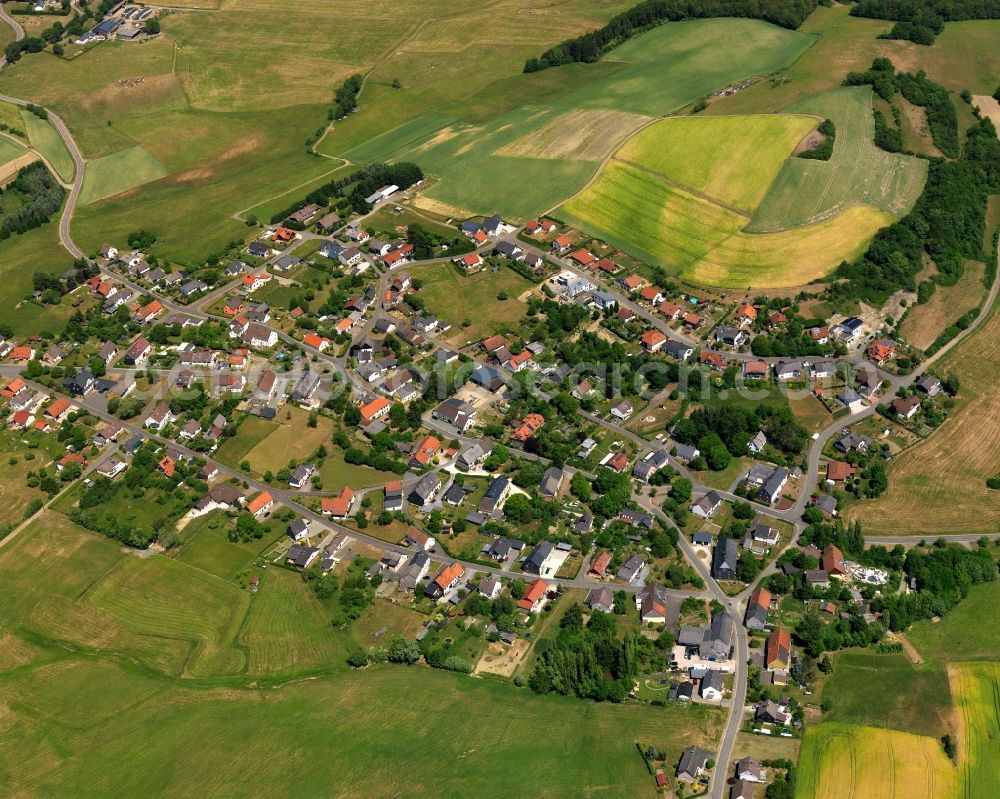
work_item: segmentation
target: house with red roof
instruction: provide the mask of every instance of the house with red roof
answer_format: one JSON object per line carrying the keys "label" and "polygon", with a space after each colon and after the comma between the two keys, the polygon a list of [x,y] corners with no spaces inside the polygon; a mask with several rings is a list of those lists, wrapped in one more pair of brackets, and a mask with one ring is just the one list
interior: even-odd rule
{"label": "house with red roof", "polygon": [[571,253],[569,257],[582,266],[587,266],[597,261],[598,260],[595,255],[585,248],[581,248]]}
{"label": "house with red roof", "polygon": [[386,398],[380,396],[361,406],[360,411],[363,423],[366,424],[388,413],[391,406],[389,402]]}
{"label": "house with red roof", "polygon": [[654,329],[644,332],[640,338],[643,347],[649,352],[656,352],[666,343],[667,339],[666,335],[658,330]]}
{"label": "house with red roof", "polygon": [[671,321],[674,321],[680,317],[685,312],[683,307],[668,301],[664,301],[659,308],[659,313]]}
{"label": "house with red roof", "polygon": [[551,249],[558,254],[564,253],[572,244],[572,240],[568,235],[564,234],[556,237],[551,243]]}
{"label": "house with red roof", "polygon": [[533,436],[545,423],[545,418],[541,414],[535,413],[529,413],[524,418],[517,426],[511,437],[517,441],[523,443]]}
{"label": "house with red roof", "polygon": [[604,577],[608,567],[613,557],[612,553],[607,550],[602,550],[593,560],[587,574],[597,577]]}
{"label": "house with red roof", "polygon": [[866,354],[869,360],[880,366],[883,365],[895,355],[896,348],[896,344],[892,339],[883,338],[872,343],[867,349]]}
{"label": "house with red roof", "polygon": [[457,562],[442,566],[425,591],[432,599],[439,599],[457,586],[461,580],[465,572],[464,568]]}
{"label": "house with red roof", "polygon": [[59,421],[71,410],[71,405],[68,399],[64,398],[58,398],[45,410],[44,415],[48,418],[54,421]]}
{"label": "house with red roof", "polygon": [[644,286],[640,292],[640,296],[643,300],[653,304],[659,304],[663,302],[665,298],[662,292],[654,286]]}
{"label": "house with red roof", "polygon": [[753,324],[758,316],[758,308],[749,303],[743,303],[738,308],[733,320],[739,325],[746,324]]}
{"label": "house with red roof", "polygon": [[174,475],[176,464],[173,458],[169,455],[164,455],[164,457],[158,462],[157,467],[167,478],[171,477]]}
{"label": "house with red roof", "polygon": [[337,519],[347,518],[350,514],[355,495],[351,488],[345,486],[337,497],[323,498],[321,502],[321,512],[325,515]]}
{"label": "house with red roof", "polygon": [[612,470],[618,473],[622,473],[627,469],[629,461],[627,453],[623,451],[619,451],[604,461],[603,465]]}
{"label": "house with red roof", "polygon": [[707,350],[701,352],[699,359],[699,363],[706,366],[715,371],[722,371],[725,369],[726,361],[725,357],[720,352]]}
{"label": "house with red roof", "polygon": [[544,605],[547,598],[548,586],[543,579],[536,579],[527,587],[523,596],[518,603],[519,608],[527,612],[539,612]]}
{"label": "house with red roof", "polygon": [[475,253],[470,253],[456,259],[456,263],[465,271],[472,271],[476,269],[481,265],[483,260],[479,254],[474,252]]}
{"label": "house with red roof", "polygon": [[330,339],[318,335],[314,333],[308,333],[303,338],[303,343],[310,347],[314,348],[321,352],[325,351],[331,343]]}
{"label": "house with red roof", "polygon": [[272,508],[274,503],[271,495],[268,491],[264,490],[251,500],[246,508],[253,516],[258,517],[269,512]]}
{"label": "house with red roof", "polygon": [[14,396],[23,389],[24,389],[26,385],[24,381],[21,377],[16,377],[3,388],[2,393],[3,397],[8,399]]}
{"label": "house with red roof", "polygon": [[414,449],[411,455],[408,465],[414,468],[422,468],[428,465],[441,449],[441,442],[434,436],[426,436]]}
{"label": "house with red roof", "polygon": [[23,362],[32,360],[34,358],[35,352],[34,348],[26,345],[21,345],[13,348],[10,353],[10,360],[17,362]]}

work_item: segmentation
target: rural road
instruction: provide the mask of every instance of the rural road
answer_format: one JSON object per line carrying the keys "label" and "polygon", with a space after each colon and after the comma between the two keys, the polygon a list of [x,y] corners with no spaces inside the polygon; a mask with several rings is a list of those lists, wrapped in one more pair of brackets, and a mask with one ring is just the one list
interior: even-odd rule
{"label": "rural road", "polygon": [[[0,2],[0,21],[3,21],[11,27],[14,33],[14,41],[22,41],[25,37],[24,31],[21,25],[8,15],[3,6],[3,2]],[[5,63],[5,59],[0,59],[0,67]]]}

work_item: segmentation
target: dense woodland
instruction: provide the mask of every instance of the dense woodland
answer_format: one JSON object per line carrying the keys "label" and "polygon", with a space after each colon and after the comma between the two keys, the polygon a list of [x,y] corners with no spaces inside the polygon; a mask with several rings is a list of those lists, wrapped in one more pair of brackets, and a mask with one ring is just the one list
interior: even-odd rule
{"label": "dense woodland", "polygon": [[[17,233],[22,233],[45,224],[60,208],[65,192],[61,186],[40,161],[20,169],[17,177],[6,189],[0,190],[0,242]],[[4,207],[8,205],[13,209],[8,212]]]}
{"label": "dense woodland", "polygon": [[595,62],[612,49],[632,37],[666,22],[697,18],[734,17],[762,19],[790,29],[798,28],[817,6],[817,0],[693,0],[647,0],[613,17],[605,26],[594,31],[563,42],[548,50],[539,57],[526,60],[523,72],[530,73],[573,62]]}

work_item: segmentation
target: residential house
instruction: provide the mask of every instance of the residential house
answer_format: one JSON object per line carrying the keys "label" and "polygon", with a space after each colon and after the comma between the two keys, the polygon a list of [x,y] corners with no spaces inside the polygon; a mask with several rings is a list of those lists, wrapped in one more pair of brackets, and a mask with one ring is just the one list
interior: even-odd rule
{"label": "residential house", "polygon": [[531,554],[527,557],[522,565],[523,571],[541,577],[553,577],[561,561],[556,554],[555,546],[550,542],[543,540],[536,545]]}
{"label": "residential house", "polygon": [[799,360],[791,361],[780,361],[774,365],[776,380],[783,381],[790,381],[802,379],[805,367],[803,362]]}
{"label": "residential house", "polygon": [[767,772],[755,758],[747,757],[736,761],[736,775],[737,779],[756,783],[765,783],[767,780]]}
{"label": "residential house", "polygon": [[743,362],[742,375],[744,379],[748,379],[757,380],[766,379],[770,371],[767,361],[756,359]]}
{"label": "residential house", "polygon": [[912,419],[919,409],[921,402],[920,398],[915,394],[907,397],[897,398],[893,399],[890,404],[891,409],[897,416],[907,420]]}
{"label": "residential house", "polygon": [[921,391],[929,397],[933,397],[942,391],[942,384],[940,380],[927,373],[917,378],[914,384],[917,389]]}
{"label": "residential house", "polygon": [[748,629],[761,631],[767,629],[768,615],[772,599],[771,593],[765,588],[757,587],[750,595],[744,619],[745,625]]}
{"label": "residential house", "polygon": [[748,337],[747,333],[743,330],[739,328],[724,325],[717,328],[715,334],[715,340],[720,343],[737,348],[741,346],[747,341]]}
{"label": "residential house", "polygon": [[645,332],[641,335],[640,340],[644,349],[649,352],[656,352],[667,342],[667,336],[658,330],[654,329]]}
{"label": "residential house", "polygon": [[673,453],[676,458],[681,461],[687,463],[697,458],[701,453],[695,446],[679,443],[674,446]]}
{"label": "residential house", "polygon": [[896,347],[896,343],[891,339],[883,338],[875,341],[869,345],[866,351],[867,358],[878,366],[882,366],[895,355]]}
{"label": "residential house", "polygon": [[830,576],[837,577],[843,577],[846,573],[846,567],[843,552],[837,547],[832,544],[827,544],[822,551],[821,566],[822,570]]}
{"label": "residential house", "polygon": [[309,537],[310,531],[308,522],[305,519],[299,518],[294,520],[287,526],[286,533],[295,543]]}
{"label": "residential house", "polygon": [[461,451],[456,461],[456,465],[461,469],[465,471],[474,471],[480,469],[485,461],[487,455],[478,442],[474,442]]}
{"label": "residential house", "polygon": [[600,611],[606,613],[612,613],[614,609],[613,593],[611,589],[606,587],[592,589],[589,593],[586,600],[587,606],[593,611]]}
{"label": "residential house", "polygon": [[501,511],[504,504],[512,489],[512,484],[509,479],[504,475],[498,475],[492,479],[487,489],[478,506],[479,513],[490,515],[496,515]]}
{"label": "residential house", "polygon": [[437,544],[434,538],[418,528],[412,525],[408,527],[405,536],[405,542],[416,546],[425,551],[432,551]]}
{"label": "residential house", "polygon": [[408,465],[412,468],[422,468],[428,466],[441,449],[441,444],[440,440],[433,436],[427,436],[420,442],[415,447],[411,455]]}
{"label": "residential house", "polygon": [[551,500],[556,498],[558,495],[565,477],[565,474],[562,469],[552,466],[547,469],[543,474],[540,484],[539,492],[543,498]]}
{"label": "residential house", "polygon": [[647,483],[649,482],[653,475],[668,464],[668,458],[666,452],[661,449],[651,451],[636,462],[633,468],[633,476],[637,479]]}
{"label": "residential house", "polygon": [[713,670],[709,670],[701,680],[700,689],[700,693],[702,698],[707,701],[721,701],[724,693],[724,676],[721,671]]}
{"label": "residential house", "polygon": [[715,514],[721,506],[722,502],[721,496],[713,490],[710,490],[690,507],[691,512],[702,518],[709,518]]}
{"label": "residential house", "polygon": [[789,670],[791,663],[791,639],[789,631],[779,626],[768,635],[765,643],[764,664],[767,669],[774,670]]}
{"label": "residential house", "polygon": [[642,623],[655,624],[662,624],[666,623],[667,603],[667,596],[665,586],[652,582],[636,593],[635,602]]}
{"label": "residential house", "polygon": [[386,482],[384,489],[383,509],[390,512],[394,512],[401,511],[403,507],[403,498],[402,485],[400,480],[391,480]]}
{"label": "residential house", "polygon": [[686,343],[673,340],[669,340],[663,347],[663,352],[668,356],[680,362],[686,361],[694,352],[694,348],[690,345]]}
{"label": "residential house", "polygon": [[272,509],[274,504],[272,496],[268,491],[264,490],[252,499],[249,503],[247,509],[252,515],[258,518],[268,513]]}
{"label": "residential house", "polygon": [[321,512],[325,515],[337,519],[342,519],[350,516],[353,502],[355,498],[353,490],[349,487],[345,486],[338,496],[323,498],[321,502]]}
{"label": "residential house", "polygon": [[714,551],[711,574],[717,580],[736,580],[736,568],[738,560],[738,546],[736,540],[731,538],[720,538],[717,543]]}
{"label": "residential house", "polygon": [[144,364],[148,358],[152,350],[152,345],[147,339],[140,337],[128,349],[123,359],[125,364],[131,366],[140,366]]}
{"label": "residential house", "polygon": [[93,373],[87,368],[81,368],[74,375],[64,380],[64,385],[73,395],[84,396],[90,393],[95,387],[96,383],[96,379]]}
{"label": "residential house", "polygon": [[458,586],[465,572],[461,564],[454,562],[450,564],[443,565],[427,587],[425,593],[433,599],[439,599]]}
{"label": "residential house", "polygon": [[536,613],[540,611],[544,605],[547,598],[547,593],[550,587],[541,579],[537,579],[528,585],[523,596],[518,602],[518,606],[520,609],[530,613]]}
{"label": "residential house", "polygon": [[833,446],[841,452],[847,453],[856,451],[863,454],[869,450],[871,444],[871,440],[848,429],[844,429]]}
{"label": "residential house", "polygon": [[299,465],[292,470],[288,481],[290,486],[299,490],[308,483],[315,470],[315,466],[309,463]]}
{"label": "residential house", "polygon": [[682,753],[678,765],[676,773],[677,779],[685,782],[692,783],[696,782],[704,772],[710,753],[696,746],[687,747]]}
{"label": "residential house", "polygon": [[748,442],[747,447],[748,451],[753,454],[758,454],[763,451],[767,444],[767,438],[763,431],[760,431]]}
{"label": "residential house", "polygon": [[617,577],[627,583],[632,583],[641,573],[645,566],[643,558],[639,555],[633,555],[626,560],[618,570]]}
{"label": "residential house", "polygon": [[448,423],[456,429],[459,433],[463,433],[471,427],[475,421],[476,410],[472,405],[456,398],[451,398],[444,401],[432,411],[432,418]]}
{"label": "residential house", "polygon": [[316,559],[320,553],[320,548],[308,546],[298,543],[291,545],[287,553],[286,560],[301,569],[307,569]]}
{"label": "residential house", "polygon": [[169,407],[163,403],[158,403],[145,420],[144,425],[149,428],[156,431],[160,431],[170,423],[174,418],[170,411]]}
{"label": "residential house", "polygon": [[434,471],[430,471],[421,478],[418,482],[411,490],[409,497],[409,501],[420,507],[432,502],[437,495],[441,488],[441,484],[437,475]]}
{"label": "residential house", "polygon": [[479,582],[478,589],[479,594],[492,601],[501,593],[503,585],[499,579],[492,577],[485,577]]}
{"label": "residential house", "polygon": [[758,314],[758,308],[749,303],[744,303],[739,306],[733,320],[738,324],[742,325],[746,324],[751,325],[756,321]]}
{"label": "residential house", "polygon": [[627,420],[634,410],[633,405],[629,400],[624,399],[616,405],[610,410],[610,414],[621,421]]}

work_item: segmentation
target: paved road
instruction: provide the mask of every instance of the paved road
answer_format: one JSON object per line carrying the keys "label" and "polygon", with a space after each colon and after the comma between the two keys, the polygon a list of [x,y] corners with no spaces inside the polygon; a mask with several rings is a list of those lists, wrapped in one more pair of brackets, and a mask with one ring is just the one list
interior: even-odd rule
{"label": "paved road", "polygon": [[[25,35],[23,28],[19,23],[6,13],[2,2],[0,2],[0,20],[10,26],[14,33],[14,41],[20,41],[24,39]],[[5,59],[0,58],[0,68],[6,63]]]}

